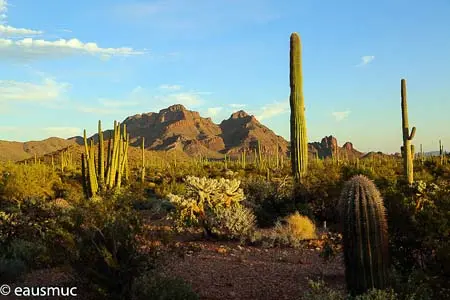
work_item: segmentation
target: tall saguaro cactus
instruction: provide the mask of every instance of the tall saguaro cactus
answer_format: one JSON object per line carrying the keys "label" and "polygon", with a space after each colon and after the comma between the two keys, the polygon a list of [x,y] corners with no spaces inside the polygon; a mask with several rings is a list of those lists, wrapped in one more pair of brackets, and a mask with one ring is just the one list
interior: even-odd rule
{"label": "tall saguaro cactus", "polygon": [[343,230],[344,257],[347,288],[352,295],[361,294],[372,288],[382,289],[386,286],[386,281],[388,265],[388,233],[385,209],[383,203],[381,196],[374,183],[366,177],[358,174],[345,183],[341,195],[339,205]]}
{"label": "tall saguaro cactus", "polygon": [[406,80],[401,78],[401,99],[402,121],[403,145],[401,148],[401,152],[403,157],[404,171],[405,176],[409,184],[413,184],[413,157],[414,155],[413,146],[411,142],[415,135],[416,127],[412,128],[411,133],[409,130],[408,114],[407,101]]}
{"label": "tall saguaro cactus", "polygon": [[305,109],[303,93],[302,71],[301,52],[301,43],[299,35],[296,33],[292,33],[290,39],[290,107],[291,111],[290,126],[291,157],[292,171],[297,181],[299,181],[307,174],[308,154],[308,145],[306,127]]}

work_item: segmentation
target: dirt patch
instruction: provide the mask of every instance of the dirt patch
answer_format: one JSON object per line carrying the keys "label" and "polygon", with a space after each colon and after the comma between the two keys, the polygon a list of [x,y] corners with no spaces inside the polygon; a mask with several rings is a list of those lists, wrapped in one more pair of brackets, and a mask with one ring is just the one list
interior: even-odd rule
{"label": "dirt patch", "polygon": [[330,262],[324,262],[316,249],[273,248],[265,249],[253,247],[241,246],[237,243],[229,242],[225,243],[208,241],[185,243],[186,249],[193,249],[186,251],[184,257],[174,256],[165,266],[164,273],[168,275],[182,278],[192,285],[193,289],[199,294],[201,299],[299,299],[308,289],[308,278],[312,279],[323,278],[332,288],[343,289],[345,281],[342,257],[338,257]]}

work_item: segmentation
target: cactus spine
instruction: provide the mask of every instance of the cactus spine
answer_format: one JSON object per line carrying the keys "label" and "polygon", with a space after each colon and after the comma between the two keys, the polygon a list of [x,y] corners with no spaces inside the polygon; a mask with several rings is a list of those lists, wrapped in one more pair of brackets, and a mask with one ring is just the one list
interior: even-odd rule
{"label": "cactus spine", "polygon": [[342,191],[339,204],[343,229],[344,259],[345,260],[347,288],[352,295],[361,294],[372,288],[382,289],[385,287],[386,281],[388,262],[388,236],[386,216],[385,210],[381,196],[374,183],[366,177],[362,175],[357,175],[346,182]]}
{"label": "cactus spine", "polygon": [[402,120],[403,146],[401,150],[403,158],[404,169],[404,173],[406,177],[409,184],[413,184],[413,148],[411,142],[415,135],[416,127],[413,127],[411,132],[409,132],[408,111],[407,105],[407,101],[406,80],[402,78],[401,83],[401,98]]}
{"label": "cactus spine", "polygon": [[291,114],[290,121],[291,125],[290,130],[291,154],[291,159],[292,171],[297,181],[299,181],[307,174],[308,152],[308,145],[306,128],[305,109],[303,93],[302,72],[301,49],[301,44],[299,35],[296,33],[292,33],[290,39],[290,104]]}

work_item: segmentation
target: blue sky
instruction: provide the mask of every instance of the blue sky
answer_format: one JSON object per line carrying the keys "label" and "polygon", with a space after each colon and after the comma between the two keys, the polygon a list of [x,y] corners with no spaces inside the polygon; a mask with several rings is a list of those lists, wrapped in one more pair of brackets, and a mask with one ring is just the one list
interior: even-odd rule
{"label": "blue sky", "polygon": [[164,0],[159,1],[97,0],[60,1],[0,0],[0,139],[22,141],[43,139],[50,136],[68,137],[81,134],[84,128],[94,134],[99,118],[108,129],[114,120],[121,120],[130,115],[153,111],[178,103],[212,118],[217,124],[236,110],[243,109],[282,136],[289,138],[289,35],[297,31],[302,38],[304,90],[309,141],[318,141],[327,134],[336,136],[340,145],[350,140],[358,150],[366,151],[399,152],[401,140],[400,79],[407,78],[410,125],[418,127],[414,145],[423,144],[425,151],[437,150],[441,138],[446,149],[450,149],[450,1],[435,0],[431,3],[415,0],[343,1],[327,0],[286,1],[266,0]]}

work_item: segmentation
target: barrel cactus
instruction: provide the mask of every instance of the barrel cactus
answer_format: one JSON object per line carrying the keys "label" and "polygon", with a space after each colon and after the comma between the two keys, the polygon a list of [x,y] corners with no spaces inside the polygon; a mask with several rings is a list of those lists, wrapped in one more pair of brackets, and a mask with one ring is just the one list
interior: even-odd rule
{"label": "barrel cactus", "polygon": [[345,269],[347,287],[350,293],[354,295],[361,294],[373,288],[383,289],[386,284],[388,261],[388,233],[385,208],[380,194],[374,183],[366,177],[362,175],[356,175],[346,182],[342,191],[339,204],[343,229],[343,238]]}

